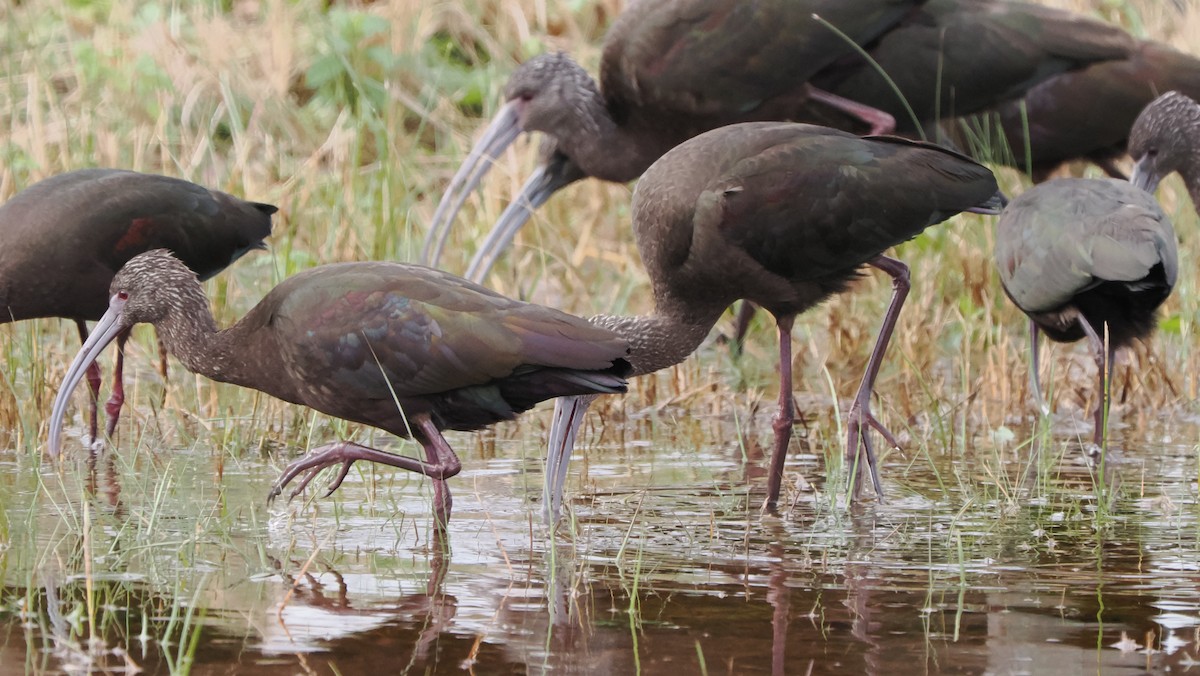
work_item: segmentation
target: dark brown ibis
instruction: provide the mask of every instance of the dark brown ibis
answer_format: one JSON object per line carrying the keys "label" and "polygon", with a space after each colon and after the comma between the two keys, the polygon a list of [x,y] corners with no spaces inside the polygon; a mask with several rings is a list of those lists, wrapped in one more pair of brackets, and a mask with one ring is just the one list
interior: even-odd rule
{"label": "dark brown ibis", "polygon": [[814,18],[815,13],[845,33],[854,43],[866,44],[897,24],[926,0],[762,0],[751,3],[732,0],[635,0],[622,12],[606,34],[598,84],[565,53],[543,54],[516,68],[505,89],[506,101],[452,180],[435,213],[421,256],[424,263],[436,265],[456,212],[490,167],[490,162],[523,132],[545,133],[540,166],[527,181],[472,262],[466,277],[479,282],[531,213],[559,189],[586,176],[619,183],[633,180],[668,150],[699,133],[728,124],[747,121],[796,119],[814,103],[846,111],[878,133],[890,131],[895,120],[874,110],[812,87],[808,81],[821,69],[854,52],[854,45]]}
{"label": "dark brown ibis", "polygon": [[1126,178],[1113,162],[1125,153],[1131,127],[1142,109],[1161,93],[1174,89],[1193,97],[1200,96],[1200,59],[1155,42],[1142,41],[1128,58],[1098,63],[1083,69],[1058,75],[1032,88],[1021,101],[1007,103],[997,109],[999,124],[1011,151],[1011,158],[993,153],[993,159],[1009,161],[1018,168],[1031,170],[1035,183],[1045,180],[1064,162],[1083,159],[1096,163],[1113,177]]}
{"label": "dark brown ibis", "polygon": [[449,274],[416,265],[382,262],[347,263],[319,266],[286,279],[232,327],[218,330],[195,274],[166,251],[156,250],[132,258],[111,282],[109,308],[71,366],[56,399],[51,420],[50,454],[59,454],[61,424],[71,392],[91,362],[115,336],[137,323],[153,323],[168,347],[189,370],[215,380],[253,388],[280,399],[416,440],[425,448],[425,462],[345,441],[328,444],[289,465],[270,493],[273,499],[297,476],[305,475],[292,495],[302,491],[323,467],[343,465],[328,491],[337,489],[355,460],[367,460],[419,473],[433,479],[436,523],[446,525],[452,500],[444,481],[458,473],[462,466],[439,430],[473,430],[512,418],[542,401],[556,396],[624,392],[628,347],[626,340],[579,318],[548,308],[512,300]]}
{"label": "dark brown ibis", "polygon": [[[866,47],[875,65],[855,59],[828,67],[812,81],[841,96],[894,115],[898,131],[909,135],[940,121],[974,113],[1024,95],[1030,88],[1055,75],[1093,64],[1128,58],[1137,41],[1120,27],[1074,13],[1030,3],[1004,0],[929,0],[903,22]],[[848,129],[849,120],[833,126]],[[886,72],[891,83],[880,74],[878,68]],[[813,121],[827,123],[824,117]]]}
{"label": "dark brown ibis", "polygon": [[[780,399],[765,507],[772,509],[778,501],[794,415],[790,332],[797,314],[848,288],[865,265],[879,268],[893,277],[893,296],[860,386],[848,413],[847,467],[855,468],[862,449],[876,492],[881,491],[868,429],[873,427],[892,445],[896,440],[871,413],[870,400],[875,378],[909,287],[907,266],[883,252],[962,211],[997,214],[1004,199],[990,170],[961,155],[938,146],[892,137],[860,137],[833,129],[794,123],[743,123],[707,132],[676,147],[652,165],[638,183],[633,200],[633,224],[639,250],[653,286],[655,313],[640,317],[598,316],[591,321],[629,339],[633,375],[646,374],[681,362],[698,346],[727,307],[738,298],[752,301],[775,315],[780,335]],[[552,519],[557,513],[566,467],[586,400],[559,400],[547,466],[547,513]]]}
{"label": "dark brown ibis", "polygon": [[1038,374],[1038,336],[1042,331],[1053,341],[1072,342],[1086,337],[1098,369],[1099,384],[1093,442],[1099,450],[1105,448],[1110,372],[1116,350],[1149,336],[1154,328],[1156,311],[1172,291],[1178,272],[1176,236],[1173,227],[1152,195],[1128,182],[1112,179],[1057,179],[1037,185],[1011,202],[998,221],[996,235],[996,260],[1002,285],[1009,298],[1030,318],[1031,388],[1039,410],[1049,412],[1041,396]]}
{"label": "dark brown ibis", "polygon": [[[262,240],[269,235],[275,206],[247,201],[176,178],[114,169],[84,169],[56,175],[28,187],[0,207],[0,323],[46,317],[74,319],[82,342],[88,334],[85,322],[100,319],[108,307],[107,289],[117,271],[133,256],[155,248],[169,248],[204,280],[210,278],[250,250],[266,248]],[[106,404],[108,436],[114,433],[123,402],[123,348],[128,332],[120,334],[111,399]],[[89,367],[91,443],[97,441],[97,401],[100,385],[99,367]]]}
{"label": "dark brown ibis", "polygon": [[1170,91],[1155,99],[1139,114],[1130,133],[1129,152],[1136,165],[1130,181],[1149,192],[1154,192],[1163,177],[1178,171],[1185,182],[1195,209],[1200,210],[1200,107],[1195,100],[1180,92]]}

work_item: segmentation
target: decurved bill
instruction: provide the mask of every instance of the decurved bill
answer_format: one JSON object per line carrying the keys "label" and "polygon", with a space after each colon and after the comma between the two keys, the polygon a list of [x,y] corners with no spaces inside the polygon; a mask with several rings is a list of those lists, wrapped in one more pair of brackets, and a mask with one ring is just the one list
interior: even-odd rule
{"label": "decurved bill", "polygon": [[49,452],[52,457],[58,457],[61,446],[61,428],[71,393],[86,374],[86,370],[125,327],[121,317],[126,301],[114,296],[110,301],[110,308],[96,325],[69,368],[54,401],[50,423]]}
{"label": "decurved bill", "polygon": [[1149,157],[1144,157],[1136,163],[1130,178],[1130,182],[1134,185],[1149,193],[1153,194],[1156,190],[1161,178],[1157,175],[1153,166],[1153,162]]}
{"label": "decurved bill", "polygon": [[500,255],[510,246],[516,234],[532,215],[533,211],[545,203],[558,187],[545,187],[553,176],[546,165],[538,167],[525,183],[517,197],[508,205],[476,252],[465,274],[467,279],[476,283],[482,283]]}
{"label": "decurved bill", "polygon": [[570,459],[578,432],[588,408],[598,395],[582,395],[555,398],[555,410],[548,438],[548,448],[543,495],[543,514],[547,525],[553,526],[559,519],[565,483]]}
{"label": "decurved bill", "polygon": [[503,105],[453,177],[435,212],[422,249],[421,260],[423,264],[433,267],[437,266],[455,216],[467,198],[490,168],[492,163],[522,132],[520,125],[520,101],[512,101]]}
{"label": "decurved bill", "polygon": [[517,197],[509,204],[478,249],[469,266],[465,278],[481,285],[499,257],[511,244],[516,234],[532,215],[533,211],[545,204],[556,191],[583,177],[583,173],[564,155],[555,152],[546,162],[538,167],[525,183]]}

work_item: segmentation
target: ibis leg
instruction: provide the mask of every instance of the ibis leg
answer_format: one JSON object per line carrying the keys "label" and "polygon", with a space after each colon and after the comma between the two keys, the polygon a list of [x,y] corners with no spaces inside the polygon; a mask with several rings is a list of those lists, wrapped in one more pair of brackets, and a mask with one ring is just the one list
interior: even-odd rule
{"label": "ibis leg", "polygon": [[896,125],[895,118],[890,114],[880,110],[811,86],[807,84],[807,91],[809,98],[846,113],[860,120],[869,126],[871,135],[890,134],[895,131]]}
{"label": "ibis leg", "polygon": [[779,408],[773,423],[775,442],[768,477],[768,493],[762,509],[768,512],[775,512],[781,490],[785,461],[791,437],[795,414],[792,372],[791,332],[794,321],[794,316],[777,317],[779,339],[780,379]]}
{"label": "ibis leg", "polygon": [[740,304],[736,315],[732,345],[733,355],[736,357],[742,354],[745,337],[748,331],[751,322],[757,310],[756,306],[752,302],[743,300]]}
{"label": "ibis leg", "polygon": [[1094,412],[1094,443],[1103,452],[1106,447],[1106,424],[1110,394],[1110,380],[1108,372],[1114,356],[1114,352],[1084,317],[1079,315],[1077,321],[1086,334],[1091,349],[1098,369],[1099,387],[1098,391],[1100,399]]}
{"label": "ibis leg", "polygon": [[[89,428],[88,445],[95,443],[98,438],[98,401],[101,382],[101,374],[98,362],[94,360],[87,368],[85,372],[90,394],[89,401]],[[85,322],[81,320],[75,320],[81,342],[87,344],[88,332]]]}
{"label": "ibis leg", "polygon": [[428,415],[423,415],[416,418],[417,427],[425,438],[424,446],[428,464],[433,467],[452,470],[451,474],[438,477],[431,476],[434,488],[433,507],[436,522],[443,530],[448,523],[452,508],[452,496],[446,482],[446,477],[455,475],[461,471],[461,464],[455,453]]}
{"label": "ibis leg", "polygon": [[339,473],[325,493],[325,498],[338,489],[354,461],[363,460],[400,468],[430,477],[434,482],[434,505],[435,515],[448,517],[451,505],[450,495],[444,480],[459,474],[462,464],[426,413],[413,418],[414,432],[425,448],[427,461],[396,455],[347,441],[336,442],[316,449],[311,454],[288,465],[268,494],[268,501],[272,501],[281,494],[284,487],[303,473],[304,475],[299,484],[289,495],[289,500],[302,492],[321,470],[334,465],[342,465]]}
{"label": "ibis leg", "polygon": [[1039,367],[1040,362],[1039,355],[1039,342],[1040,328],[1034,321],[1030,319],[1030,339],[1031,361],[1030,383],[1032,395],[1036,406],[1043,416],[1048,416],[1051,412],[1043,397],[1040,386]]}
{"label": "ibis leg", "polygon": [[[900,447],[895,438],[874,416],[869,407],[874,383],[903,305],[911,286],[909,268],[901,261],[884,256],[878,256],[867,263],[891,275],[893,279],[893,295],[885,316],[859,388],[848,414],[846,463],[848,467],[857,467],[861,473],[863,464],[867,467],[875,491],[879,498],[883,496],[874,453],[867,426],[876,429],[893,448]],[[858,492],[861,483],[860,476],[855,476],[854,495]],[[857,462],[860,445],[864,453],[865,463]]]}
{"label": "ibis leg", "polygon": [[117,353],[113,376],[112,392],[108,401],[104,407],[107,415],[106,430],[106,436],[111,439],[115,433],[121,411],[125,398],[123,387],[123,367],[125,347],[130,335],[130,328],[118,333],[117,342]]}

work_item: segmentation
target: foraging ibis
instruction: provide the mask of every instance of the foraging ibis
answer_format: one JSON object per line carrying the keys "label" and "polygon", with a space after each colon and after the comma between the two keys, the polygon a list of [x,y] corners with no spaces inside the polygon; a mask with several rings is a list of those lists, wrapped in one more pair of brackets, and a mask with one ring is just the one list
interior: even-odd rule
{"label": "foraging ibis", "polygon": [[[479,282],[530,214],[556,191],[586,176],[619,183],[633,180],[668,150],[701,132],[740,121],[795,119],[814,102],[837,108],[865,121],[876,134],[892,130],[892,117],[814,88],[807,82],[825,66],[854,53],[854,45],[869,42],[902,20],[926,0],[770,0],[748,3],[725,0],[634,0],[609,28],[604,44],[599,85],[565,53],[538,55],[515,69],[505,89],[506,101],[452,180],[435,213],[421,256],[424,263],[436,266],[456,212],[487,171],[490,162],[523,132],[545,133],[541,162],[472,261],[466,277]],[[816,13],[850,37],[840,36],[813,18]]]}
{"label": "foraging ibis", "polygon": [[[780,407],[774,423],[775,438],[765,508],[773,509],[778,500],[794,415],[790,332],[796,316],[830,296],[848,289],[864,264],[879,268],[893,277],[893,296],[863,378],[848,414],[847,467],[854,467],[861,447],[876,491],[881,491],[868,429],[875,428],[893,445],[896,440],[872,414],[869,397],[908,287],[908,267],[883,252],[962,211],[996,214],[1005,201],[990,170],[962,155],[934,145],[891,137],[860,137],[836,130],[804,124],[763,122],[732,125],[707,132],[676,147],[652,165],[638,183],[633,200],[633,223],[637,244],[653,286],[655,313],[640,317],[598,316],[591,321],[629,339],[633,376],[649,373],[679,363],[695,350],[726,308],[737,299],[751,300],[776,316],[780,341]],[[551,520],[557,515],[567,463],[587,399],[564,398],[558,401],[550,440],[545,508]]]}
{"label": "foraging ibis", "polygon": [[1139,114],[1130,133],[1129,154],[1136,164],[1130,180],[1136,185],[1150,192],[1154,191],[1163,177],[1175,172],[1180,173],[1192,199],[1194,208],[1200,209],[1200,107],[1194,99],[1176,91],[1169,91],[1153,101]]}
{"label": "foraging ibis", "polygon": [[[247,201],[176,178],[114,169],[83,169],[56,175],[29,186],[0,207],[0,323],[46,317],[74,319],[82,342],[88,334],[85,322],[99,320],[108,306],[107,289],[117,271],[135,255],[155,248],[169,248],[204,280],[216,274],[250,250],[265,248],[263,240],[269,235],[275,206]],[[118,335],[118,350],[111,399],[106,403],[108,437],[114,433],[123,401],[123,347],[129,333]],[[97,441],[97,401],[100,384],[99,367],[91,366],[87,375],[92,395],[90,407],[90,439]]]}
{"label": "foraging ibis", "polygon": [[[1175,89],[1192,96],[1200,96],[1200,59],[1152,41],[1142,41],[1128,58],[1098,63],[1080,70],[1060,74],[1032,88],[1023,99],[1002,105],[996,111],[1012,155],[1011,164],[1022,169],[1030,168],[1035,182],[1042,182],[1063,163],[1077,159],[1087,159],[1097,164],[1113,177],[1125,178],[1113,161],[1125,153],[1131,127],[1142,109],[1161,93]],[[996,161],[1008,158],[995,156]]]}
{"label": "foraging ibis", "polygon": [[343,263],[316,267],[284,280],[232,328],[218,330],[195,274],[164,250],[155,250],[132,258],[112,280],[108,310],[72,364],[53,406],[49,449],[52,456],[59,453],[62,421],[70,395],[86,368],[115,336],[137,323],[153,323],[169,349],[190,370],[213,379],[256,389],[288,402],[305,405],[332,416],[377,427],[398,436],[415,438],[424,448],[426,461],[400,456],[346,441],[329,444],[290,464],[269,494],[274,498],[297,476],[305,475],[292,495],[300,492],[324,467],[343,465],[328,492],[336,490],[355,461],[368,460],[423,474],[433,480],[436,523],[446,525],[453,502],[444,481],[461,471],[460,461],[441,434],[441,429],[474,430],[511,418],[540,402],[556,396],[624,392],[628,342],[609,331],[550,308],[514,301],[454,276],[421,266],[383,262]]}
{"label": "foraging ibis", "polygon": [[1129,183],[1114,179],[1056,179],[1037,185],[1010,202],[997,223],[995,258],[1004,290],[1013,303],[1030,318],[1031,388],[1038,407],[1046,413],[1038,378],[1038,335],[1043,332],[1053,341],[1072,342],[1086,337],[1098,368],[1099,398],[1094,414],[1094,445],[1105,449],[1110,372],[1116,350],[1152,334],[1157,309],[1171,293],[1178,271],[1176,236],[1173,227],[1152,195]]}
{"label": "foraging ibis", "polygon": [[[874,134],[897,123],[910,132],[947,116],[973,112],[1019,95],[1032,85],[1053,74],[1101,60],[1123,58],[1133,49],[1134,39],[1116,26],[1034,4],[993,0],[932,0],[904,3],[841,2],[743,3],[732,13],[724,2],[637,2],[616,21],[606,40],[599,90],[579,68],[560,55],[532,60],[514,73],[507,92],[508,102],[463,164],[435,213],[426,248],[435,261],[454,214],[487,168],[476,166],[508,145],[522,130],[546,133],[541,165],[496,223],[473,259],[465,276],[479,282],[530,215],[558,189],[587,175],[616,182],[632,179],[675,144],[713,127],[740,121],[787,119],[857,130],[865,120]],[[851,40],[868,48],[916,110],[910,112],[887,80],[854,52],[845,36],[829,42],[834,32],[809,14],[815,11],[829,24],[846,30]],[[769,99],[785,83],[803,82],[807,92],[832,92],[844,105],[814,105],[810,98]],[[740,22],[762,17],[775,17],[768,28],[759,31],[742,28]],[[788,78],[800,67],[802,77]]]}

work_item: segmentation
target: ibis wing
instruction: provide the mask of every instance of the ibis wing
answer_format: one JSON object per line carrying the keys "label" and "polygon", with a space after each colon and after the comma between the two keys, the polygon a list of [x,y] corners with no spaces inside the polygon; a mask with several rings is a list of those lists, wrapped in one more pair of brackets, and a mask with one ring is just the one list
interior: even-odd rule
{"label": "ibis wing", "polygon": [[[699,200],[710,202],[697,209],[697,219],[717,219],[720,234],[776,275],[791,279],[814,279],[841,274],[965,209],[982,205],[995,196],[998,187],[990,170],[960,155],[932,145],[889,138],[859,138],[848,135],[800,133],[785,141],[748,155],[710,184]],[[697,226],[698,233],[710,229]]]}
{"label": "ibis wing", "polygon": [[607,369],[628,351],[624,340],[583,320],[552,309],[511,300],[448,274],[421,267],[386,263],[362,263],[327,266],[284,282],[290,287],[274,315],[281,348],[290,352],[288,362],[304,380],[337,382],[336,390],[379,399],[417,397],[491,383],[527,368]]}
{"label": "ibis wing", "polygon": [[998,222],[996,257],[1003,286],[1017,305],[1027,312],[1053,311],[1061,307],[1077,294],[1106,281],[1135,283],[1147,277],[1155,266],[1162,265],[1168,285],[1173,285],[1178,275],[1177,246],[1173,227],[1152,196],[1122,181],[1065,179],[1044,183],[1014,200]]}
{"label": "ibis wing", "polygon": [[750,112],[769,99],[800,91],[801,86],[822,68],[854,50],[850,44],[812,17],[817,13],[861,44],[878,36],[924,0],[762,0],[750,3],[744,0],[643,0],[631,4],[613,25],[607,35],[601,69],[601,87],[617,114],[626,104],[691,116],[745,119]]}

